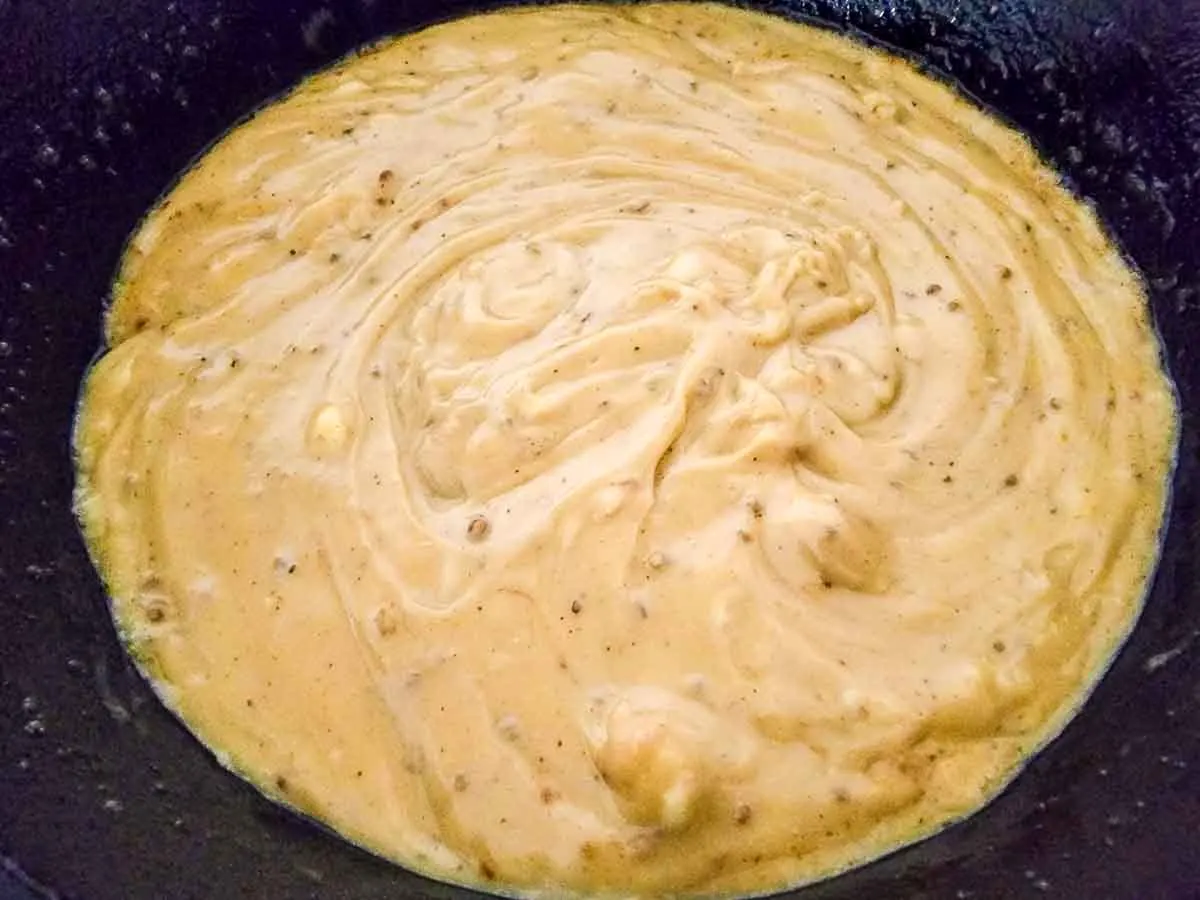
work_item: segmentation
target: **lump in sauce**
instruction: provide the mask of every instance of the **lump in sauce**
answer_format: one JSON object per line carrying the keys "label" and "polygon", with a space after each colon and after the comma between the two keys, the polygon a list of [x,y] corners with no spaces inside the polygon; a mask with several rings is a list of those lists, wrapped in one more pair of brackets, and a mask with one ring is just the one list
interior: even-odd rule
{"label": "lump in sauce", "polygon": [[110,348],[89,375],[77,429],[79,511],[125,638],[165,700],[223,760],[268,793],[325,821],[353,841],[437,878],[487,887],[641,895],[771,891],[861,863],[980,807],[1072,713],[1133,622],[1153,559],[1174,439],[1174,406],[1140,288],[1088,211],[1068,195],[1019,137],[903,63],[812,28],[711,5],[552,8],[469,18],[387,43],[313,78],[225,138],[193,168],[140,228],[127,253],[106,327]]}

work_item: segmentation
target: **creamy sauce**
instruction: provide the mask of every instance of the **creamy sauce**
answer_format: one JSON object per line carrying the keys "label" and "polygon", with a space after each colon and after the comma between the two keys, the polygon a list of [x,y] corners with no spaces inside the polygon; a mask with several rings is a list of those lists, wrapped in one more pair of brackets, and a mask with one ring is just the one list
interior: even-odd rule
{"label": "creamy sauce", "polygon": [[1153,559],[1174,439],[1174,404],[1139,286],[1092,219],[1015,134],[905,64],[818,30],[716,6],[532,9],[451,23],[382,46],[315,78],[226,137],[188,173],[132,240],[107,324],[111,348],[90,373],[78,426],[79,509],[126,639],[167,703],[232,767],[277,799],[321,818],[352,840],[435,877],[522,892],[762,892],[829,874],[927,834],[984,804],[1070,716],[1133,622]]}

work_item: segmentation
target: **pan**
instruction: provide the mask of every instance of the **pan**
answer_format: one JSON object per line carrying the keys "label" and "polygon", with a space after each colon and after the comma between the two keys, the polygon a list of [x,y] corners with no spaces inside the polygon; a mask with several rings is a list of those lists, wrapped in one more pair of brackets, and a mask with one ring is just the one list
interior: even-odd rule
{"label": "pan", "polygon": [[[118,900],[205,898],[472,898],[480,895],[432,882],[381,861],[271,803],[222,768],[157,701],[123,654],[71,511],[73,472],[68,439],[80,378],[100,345],[99,320],[124,240],[154,200],[208,143],[271,96],[365,41],[486,7],[461,0],[126,0],[0,0],[0,450],[0,898],[55,897]],[[808,900],[890,897],[936,898],[1095,897],[1135,900],[1200,897],[1200,601],[1197,415],[1200,411],[1200,99],[1200,8],[1186,0],[784,0],[753,4],[783,16],[809,18],[910,55],[1022,129],[1076,191],[1095,205],[1104,224],[1145,279],[1182,409],[1179,455],[1162,555],[1140,624],[1080,715],[988,809],[929,840],[791,896]]]}

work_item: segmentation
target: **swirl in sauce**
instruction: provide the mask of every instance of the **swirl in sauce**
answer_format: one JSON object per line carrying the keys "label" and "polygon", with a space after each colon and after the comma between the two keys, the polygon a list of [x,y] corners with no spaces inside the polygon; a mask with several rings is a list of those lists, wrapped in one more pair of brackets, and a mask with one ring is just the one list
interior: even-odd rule
{"label": "swirl in sauce", "polygon": [[126,638],[168,704],[230,765],[269,793],[386,856],[444,879],[524,891],[760,892],[828,874],[926,834],[983,804],[1074,710],[1133,622],[1154,555],[1174,437],[1174,404],[1139,286],[1095,224],[1016,135],[904,64],[813,28],[716,6],[551,8],[466,19],[391,42],[319,75],[227,136],[185,176],[132,240],[107,324],[111,348],[90,373],[78,426],[79,508]]}

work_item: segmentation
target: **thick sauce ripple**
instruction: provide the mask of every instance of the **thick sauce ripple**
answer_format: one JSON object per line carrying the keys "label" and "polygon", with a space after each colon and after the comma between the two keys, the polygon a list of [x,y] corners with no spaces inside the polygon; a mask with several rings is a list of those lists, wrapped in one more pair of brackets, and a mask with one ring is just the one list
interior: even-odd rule
{"label": "thick sauce ripple", "polygon": [[818,30],[716,6],[552,8],[467,19],[386,44],[311,80],[217,144],[149,218],[130,246],[107,325],[111,348],[90,374],[77,432],[80,512],[130,646],[168,703],[225,761],[268,792],[382,854],[445,879],[502,887],[643,894],[770,890],[862,862],[981,806],[1072,713],[1133,622],[1154,556],[1174,438],[1174,404],[1139,286],[1092,219],[1013,133],[904,64]]}

